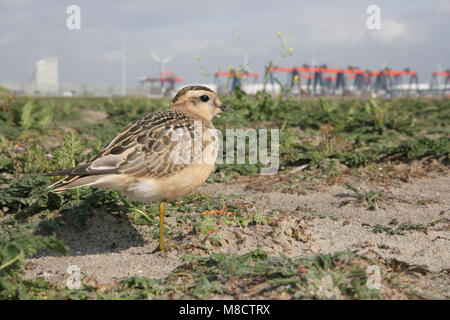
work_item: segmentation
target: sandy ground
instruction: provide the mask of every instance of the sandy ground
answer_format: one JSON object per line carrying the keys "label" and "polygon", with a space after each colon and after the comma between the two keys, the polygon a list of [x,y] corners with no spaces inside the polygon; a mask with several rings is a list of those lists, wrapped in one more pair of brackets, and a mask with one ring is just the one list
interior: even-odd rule
{"label": "sandy ground", "polygon": [[[302,195],[287,194],[279,192],[261,192],[253,191],[243,184],[204,184],[199,191],[213,195],[223,194],[238,195],[246,202],[255,206],[259,211],[266,212],[277,210],[277,215],[281,217],[278,227],[267,225],[250,225],[245,229],[224,226],[219,230],[228,241],[219,247],[208,244],[207,237],[188,232],[184,232],[173,240],[177,248],[160,253],[151,253],[157,244],[145,227],[135,227],[124,219],[99,211],[90,219],[87,228],[81,231],[63,227],[58,235],[72,251],[66,256],[49,255],[45,254],[28,260],[26,267],[26,278],[42,276],[50,281],[64,283],[68,276],[66,270],[71,265],[77,265],[86,279],[93,278],[105,284],[135,275],[157,278],[165,277],[181,263],[181,257],[187,253],[206,254],[213,252],[232,252],[241,254],[260,247],[275,256],[280,252],[290,255],[301,256],[322,252],[334,252],[349,249],[364,253],[369,250],[385,258],[392,258],[413,266],[421,266],[430,272],[420,280],[424,287],[448,297],[450,285],[449,276],[441,277],[450,269],[450,177],[435,177],[416,180],[385,191],[388,199],[381,202],[379,210],[371,211],[351,197],[352,193],[344,186],[336,185],[319,192],[312,191]],[[405,230],[403,235],[390,235],[385,232],[377,233],[373,231],[376,224],[395,228],[404,223],[428,225],[426,229]],[[168,225],[176,225],[175,215],[166,220]]]}

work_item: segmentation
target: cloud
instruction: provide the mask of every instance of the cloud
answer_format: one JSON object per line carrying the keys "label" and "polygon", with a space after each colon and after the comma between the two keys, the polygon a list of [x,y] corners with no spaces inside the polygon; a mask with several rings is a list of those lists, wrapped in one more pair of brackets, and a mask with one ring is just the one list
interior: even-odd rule
{"label": "cloud", "polygon": [[105,31],[102,29],[98,27],[86,27],[88,28],[83,28],[83,31],[86,35],[94,37],[104,37],[105,35]]}
{"label": "cloud", "polygon": [[365,17],[362,13],[360,16],[345,16],[335,15],[328,13],[316,14],[305,17],[302,26],[304,33],[303,37],[306,42],[316,47],[327,47],[339,45],[345,45],[354,44],[361,41],[366,29],[365,21]]}
{"label": "cloud", "polygon": [[11,32],[13,33],[3,34],[1,35],[0,40],[0,45],[1,45],[5,46],[14,44],[20,37],[19,38],[19,33],[15,32]]}
{"label": "cloud", "polygon": [[185,38],[183,39],[179,39],[170,41],[169,44],[170,48],[176,52],[185,53],[198,53],[207,49],[213,49],[218,50],[216,49],[222,50],[226,48],[225,43],[221,40],[217,38]]}
{"label": "cloud", "polygon": [[98,62],[107,63],[116,63],[121,61],[121,51],[119,50],[107,50],[109,51],[105,51],[98,55],[96,59]]}
{"label": "cloud", "polygon": [[395,46],[401,46],[412,43],[416,42],[420,42],[420,37],[411,30],[404,22],[397,20],[392,19],[390,20],[382,20],[380,30],[371,30],[370,34],[375,41],[379,43],[384,45]]}
{"label": "cloud", "polygon": [[437,5],[437,9],[441,12],[443,12],[450,13],[450,1],[442,1]]}

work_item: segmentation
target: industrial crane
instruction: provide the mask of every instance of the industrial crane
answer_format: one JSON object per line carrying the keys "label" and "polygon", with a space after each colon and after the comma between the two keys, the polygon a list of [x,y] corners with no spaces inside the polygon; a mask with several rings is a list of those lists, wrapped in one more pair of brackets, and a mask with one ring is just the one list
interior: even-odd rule
{"label": "industrial crane", "polygon": [[[307,92],[314,94],[336,94],[340,92],[346,95],[349,91],[349,82],[353,80],[352,92],[361,92],[365,90],[372,89],[378,92],[382,90],[389,92],[396,89],[402,84],[403,76],[409,76],[409,83],[408,94],[412,89],[413,85],[416,85],[416,90],[419,92],[417,72],[407,68],[403,70],[392,70],[388,68],[378,71],[363,70],[357,67],[350,66],[346,68],[328,68],[326,64],[318,67],[311,67],[305,64],[301,67],[288,68],[276,67],[269,68],[270,73],[276,72],[289,73],[288,82],[287,86],[291,88],[303,79],[307,80],[306,86]],[[317,86],[321,87],[319,92]]]}

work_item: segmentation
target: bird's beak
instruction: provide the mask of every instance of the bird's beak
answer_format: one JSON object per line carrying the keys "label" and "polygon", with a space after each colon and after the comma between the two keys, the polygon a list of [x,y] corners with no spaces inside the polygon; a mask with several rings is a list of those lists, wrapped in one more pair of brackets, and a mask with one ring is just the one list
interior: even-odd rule
{"label": "bird's beak", "polygon": [[232,108],[222,105],[219,107],[221,111],[226,112],[233,113],[235,112]]}

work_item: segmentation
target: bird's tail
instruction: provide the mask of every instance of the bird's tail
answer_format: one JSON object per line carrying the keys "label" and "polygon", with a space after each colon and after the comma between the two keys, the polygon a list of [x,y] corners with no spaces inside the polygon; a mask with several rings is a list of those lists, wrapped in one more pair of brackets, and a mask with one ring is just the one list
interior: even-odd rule
{"label": "bird's tail", "polygon": [[93,184],[98,180],[98,176],[69,176],[64,178],[57,181],[48,187],[52,189],[51,192],[56,193],[60,193],[70,189],[76,188],[84,186],[88,186]]}
{"label": "bird's tail", "polygon": [[91,185],[95,183],[98,179],[98,176],[94,175],[90,175],[86,173],[86,168],[88,168],[89,164],[81,164],[72,168],[56,171],[47,175],[52,176],[66,176],[66,177],[57,181],[48,187],[52,189],[51,192],[56,193],[60,193],[70,189]]}
{"label": "bird's tail", "polygon": [[50,176],[66,176],[66,177],[56,182],[47,188],[52,188],[51,192],[58,193],[62,192],[66,190],[80,187],[85,186],[93,185],[99,182],[101,178],[109,175],[110,174],[116,174],[118,169],[110,169],[90,171],[89,168],[92,163],[84,163],[72,168],[62,170],[58,171],[48,174]]}

